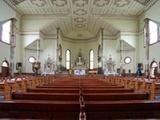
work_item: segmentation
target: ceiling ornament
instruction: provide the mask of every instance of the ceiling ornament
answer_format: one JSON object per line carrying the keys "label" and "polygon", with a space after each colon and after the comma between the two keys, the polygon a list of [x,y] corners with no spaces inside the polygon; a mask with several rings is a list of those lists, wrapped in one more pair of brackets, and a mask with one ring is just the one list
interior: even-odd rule
{"label": "ceiling ornament", "polygon": [[42,7],[46,5],[46,0],[30,0],[30,1],[32,4],[37,6],[38,7]]}
{"label": "ceiling ornament", "polygon": [[67,5],[67,0],[51,0],[52,4],[57,6],[58,7],[65,7],[63,6]]}
{"label": "ceiling ornament", "polygon": [[129,5],[130,1],[131,0],[115,0],[114,5],[118,7],[123,7]]}
{"label": "ceiling ornament", "polygon": [[27,0],[11,0],[11,2],[15,5],[17,5]]}
{"label": "ceiling ornament", "polygon": [[73,14],[78,15],[78,16],[81,15],[86,15],[87,13],[87,11],[83,9],[78,9],[74,11]]}
{"label": "ceiling ornament", "polygon": [[76,24],[76,27],[81,28],[85,27],[85,24]]}
{"label": "ceiling ornament", "polygon": [[110,0],[94,0],[93,4],[98,7],[104,7],[104,6],[109,4],[110,2]]}
{"label": "ceiling ornament", "polygon": [[82,17],[81,17],[74,18],[74,21],[80,23],[87,21],[86,20],[86,19]]}
{"label": "ceiling ornament", "polygon": [[78,7],[82,7],[88,4],[88,0],[72,0],[73,4],[77,6]]}
{"label": "ceiling ornament", "polygon": [[149,5],[148,4],[149,2],[150,4],[151,0],[134,0],[145,6]]}

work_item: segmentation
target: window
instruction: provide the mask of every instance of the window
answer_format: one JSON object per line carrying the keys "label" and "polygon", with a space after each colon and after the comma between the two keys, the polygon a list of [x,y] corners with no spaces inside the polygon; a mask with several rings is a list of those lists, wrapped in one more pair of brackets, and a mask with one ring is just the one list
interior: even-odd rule
{"label": "window", "polygon": [[71,60],[71,54],[70,50],[66,50],[66,69],[70,69],[70,65],[71,61],[70,58]]}
{"label": "window", "polygon": [[93,69],[94,67],[94,52],[95,51],[91,50],[90,49],[89,58],[90,62],[89,60],[90,64],[88,65],[90,65],[90,69]]}
{"label": "window", "polygon": [[30,64],[31,62],[31,64],[35,62],[36,62],[36,58],[32,56],[30,56],[28,60]]}
{"label": "window", "polygon": [[150,41],[150,45],[151,44],[158,42],[158,26],[155,22],[151,21],[149,21],[149,33],[150,39],[149,37]]}
{"label": "window", "polygon": [[11,20],[8,21],[3,24],[2,25],[1,31],[2,29],[1,36],[1,40],[6,43],[10,44],[10,38],[11,34],[10,36],[11,28]]}
{"label": "window", "polygon": [[124,58],[124,63],[127,64],[131,63],[131,58],[128,56]]}

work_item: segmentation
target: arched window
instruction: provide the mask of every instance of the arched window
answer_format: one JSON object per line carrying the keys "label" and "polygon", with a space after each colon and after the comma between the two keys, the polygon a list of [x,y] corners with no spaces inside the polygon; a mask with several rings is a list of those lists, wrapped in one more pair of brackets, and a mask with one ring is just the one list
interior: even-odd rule
{"label": "arched window", "polygon": [[71,59],[71,54],[70,50],[66,50],[66,69],[70,69]]}
{"label": "arched window", "polygon": [[89,57],[89,61],[90,59],[89,64],[90,69],[93,69],[94,67],[94,51],[92,50],[90,50]]}

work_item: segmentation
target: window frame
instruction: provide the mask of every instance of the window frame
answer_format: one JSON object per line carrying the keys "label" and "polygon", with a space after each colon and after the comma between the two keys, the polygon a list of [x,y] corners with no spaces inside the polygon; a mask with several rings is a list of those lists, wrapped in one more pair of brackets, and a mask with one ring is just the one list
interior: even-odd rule
{"label": "window frame", "polygon": [[[67,70],[71,69],[71,52],[68,48],[65,52],[65,66]],[[69,59],[70,60],[67,60],[67,51],[69,51],[69,56],[70,54]],[[67,61],[69,64],[69,68],[67,68]]]}

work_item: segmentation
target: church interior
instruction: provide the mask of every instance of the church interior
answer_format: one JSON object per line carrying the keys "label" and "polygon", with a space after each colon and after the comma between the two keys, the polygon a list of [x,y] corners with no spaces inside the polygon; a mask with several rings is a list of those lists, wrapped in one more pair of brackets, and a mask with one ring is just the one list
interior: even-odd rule
{"label": "church interior", "polygon": [[138,119],[149,120],[153,119],[156,120],[160,119],[160,56],[159,52],[160,48],[160,15],[158,11],[160,11],[160,0],[0,0],[0,91],[0,119],[10,119],[33,120],[37,119],[58,120],[123,120],[133,120]]}

